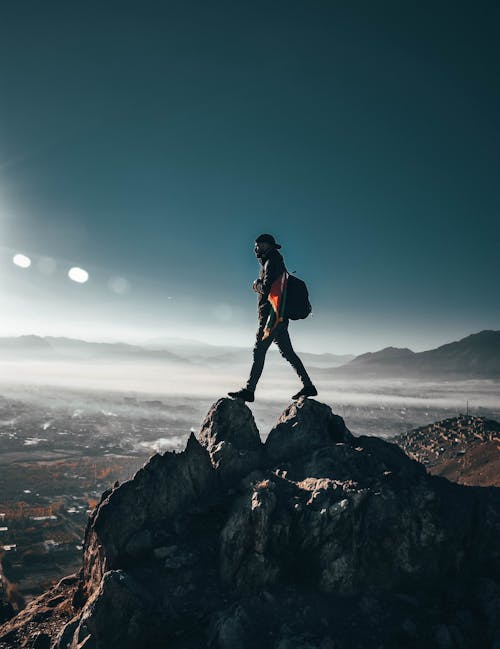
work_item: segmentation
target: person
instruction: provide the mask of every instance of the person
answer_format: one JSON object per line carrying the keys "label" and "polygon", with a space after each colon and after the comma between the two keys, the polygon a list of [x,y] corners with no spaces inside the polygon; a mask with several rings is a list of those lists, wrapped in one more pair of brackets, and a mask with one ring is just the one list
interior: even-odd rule
{"label": "person", "polygon": [[248,380],[245,387],[237,391],[227,393],[231,397],[253,402],[256,387],[263,370],[266,353],[273,341],[277,344],[281,354],[292,366],[297,373],[303,384],[303,388],[291,397],[295,400],[304,397],[317,395],[317,391],[310,378],[301,360],[293,349],[288,331],[289,319],[286,315],[286,270],[283,257],[278,250],[281,247],[270,234],[261,234],[255,241],[254,251],[261,265],[259,276],[253,283],[253,290],[258,293],[258,327],[253,352],[253,362]]}

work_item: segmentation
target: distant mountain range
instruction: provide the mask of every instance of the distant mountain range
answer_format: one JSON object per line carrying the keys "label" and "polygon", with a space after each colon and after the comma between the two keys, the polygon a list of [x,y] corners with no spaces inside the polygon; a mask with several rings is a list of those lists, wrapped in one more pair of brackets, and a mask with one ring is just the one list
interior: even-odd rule
{"label": "distant mountain range", "polygon": [[[16,337],[0,337],[0,360],[63,360],[88,361],[111,360],[174,362],[183,364],[224,365],[239,363],[249,363],[251,359],[251,348],[212,345],[201,341],[173,338],[166,339],[163,347],[160,340],[142,346],[123,343],[107,343],[86,341],[73,338],[30,335],[23,335]],[[305,364],[319,368],[333,368],[341,365],[354,358],[353,354],[337,355],[329,353],[320,354],[299,352]],[[279,351],[274,349],[269,351],[270,359],[280,360]]]}
{"label": "distant mountain range", "polygon": [[414,352],[407,348],[388,347],[376,352],[370,352],[357,356],[349,362],[335,370],[335,375],[372,378],[428,378],[451,379],[482,378],[500,378],[500,331],[485,330],[478,333],[472,334],[458,341],[445,344],[437,348],[420,352]]}
{"label": "distant mountain range", "polygon": [[92,342],[69,338],[31,335],[24,335],[17,337],[0,337],[0,360],[74,360],[87,361],[120,358],[125,358],[131,360],[155,360],[179,362],[187,362],[183,358],[167,350],[153,350],[144,348],[140,346],[123,343],[108,343]]}
{"label": "distant mountain range", "polygon": [[[445,344],[439,347],[421,352],[415,352],[407,348],[387,347],[378,351],[365,353],[357,356],[326,353],[321,354],[298,352],[306,366],[314,367],[317,373],[333,378],[418,378],[437,379],[500,378],[500,331],[485,330],[470,335],[458,341]],[[151,341],[145,345],[134,345],[123,343],[106,343],[92,342],[62,337],[24,335],[17,337],[0,337],[0,360],[26,360],[30,359],[95,361],[102,360],[152,361],[224,366],[229,364],[248,363],[251,359],[251,348],[211,345],[200,341],[170,338]],[[271,361],[283,362],[277,349],[271,348],[268,354]]]}

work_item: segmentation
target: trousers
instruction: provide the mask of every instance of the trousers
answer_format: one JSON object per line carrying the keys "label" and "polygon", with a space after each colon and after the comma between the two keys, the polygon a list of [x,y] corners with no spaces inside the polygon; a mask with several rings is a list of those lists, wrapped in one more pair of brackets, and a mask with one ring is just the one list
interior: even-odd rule
{"label": "trousers", "polygon": [[254,392],[263,370],[266,354],[273,340],[277,345],[281,354],[292,366],[301,380],[304,386],[311,386],[312,382],[301,360],[294,350],[292,346],[288,330],[289,320],[290,319],[286,318],[277,325],[267,338],[262,341],[262,336],[265,324],[265,319],[259,320],[259,324],[253,349],[253,361],[249,378],[246,385],[246,389]]}

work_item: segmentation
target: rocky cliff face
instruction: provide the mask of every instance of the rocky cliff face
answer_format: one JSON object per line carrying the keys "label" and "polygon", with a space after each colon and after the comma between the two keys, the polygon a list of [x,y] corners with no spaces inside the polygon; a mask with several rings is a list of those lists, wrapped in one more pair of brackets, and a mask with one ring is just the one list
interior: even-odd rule
{"label": "rocky cliff face", "polygon": [[211,407],[197,436],[191,435],[184,452],[155,455],[131,480],[105,493],[88,521],[81,573],[62,582],[0,628],[0,646],[69,649],[195,648],[346,649],[418,647],[457,648],[500,647],[500,497],[498,489],[466,487],[427,474],[424,466],[409,458],[398,446],[374,437],[354,437],[327,405],[306,398],[287,407],[262,445],[251,411],[243,402],[222,398]]}

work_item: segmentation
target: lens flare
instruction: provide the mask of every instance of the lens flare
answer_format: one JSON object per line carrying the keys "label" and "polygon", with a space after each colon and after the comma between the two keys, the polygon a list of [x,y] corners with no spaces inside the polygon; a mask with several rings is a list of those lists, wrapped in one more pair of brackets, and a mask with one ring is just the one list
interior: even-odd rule
{"label": "lens flare", "polygon": [[87,271],[81,268],[77,267],[72,267],[68,272],[68,277],[72,280],[79,283],[84,283],[88,281],[89,275]]}
{"label": "lens flare", "polygon": [[129,282],[125,278],[117,276],[113,276],[108,281],[108,288],[115,293],[119,295],[123,295],[129,291]]}
{"label": "lens flare", "polygon": [[12,260],[14,264],[22,268],[26,268],[30,267],[31,263],[31,259],[28,257],[22,254],[17,254],[15,255],[14,255]]}

